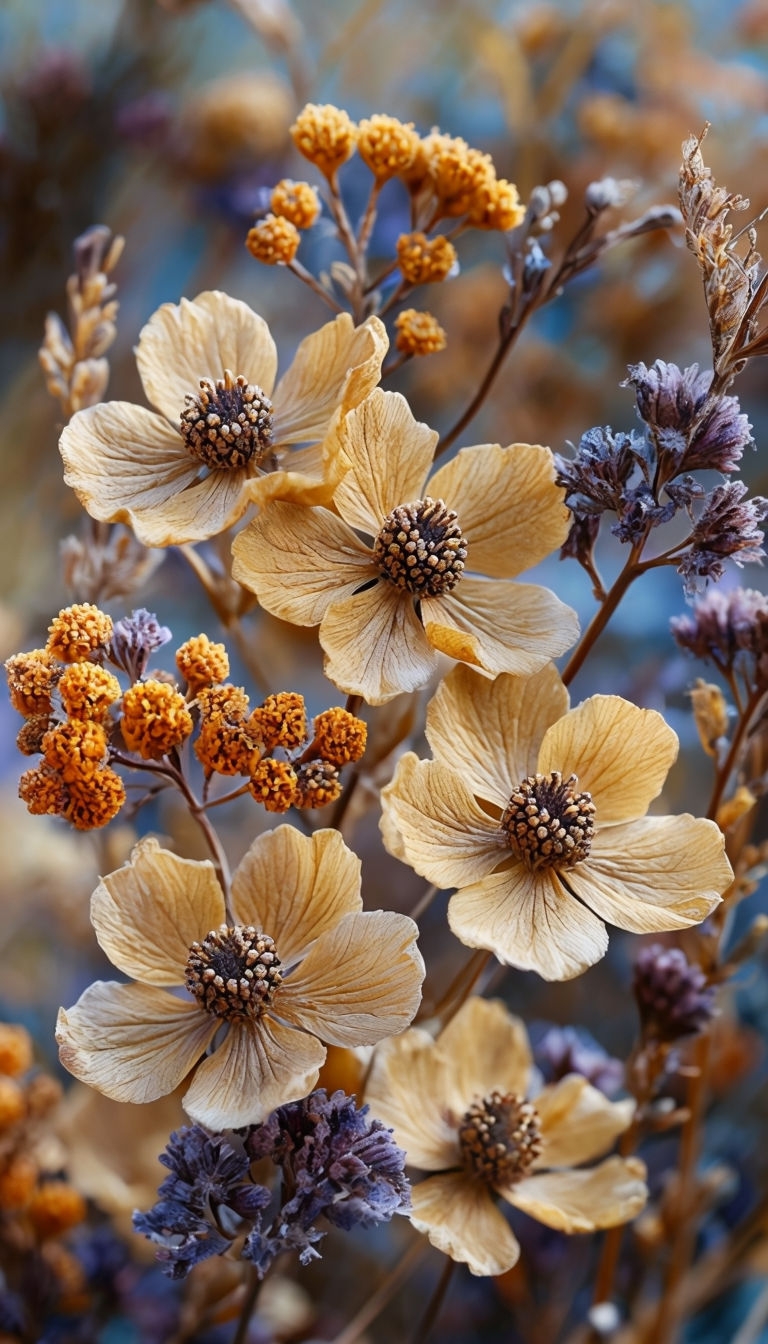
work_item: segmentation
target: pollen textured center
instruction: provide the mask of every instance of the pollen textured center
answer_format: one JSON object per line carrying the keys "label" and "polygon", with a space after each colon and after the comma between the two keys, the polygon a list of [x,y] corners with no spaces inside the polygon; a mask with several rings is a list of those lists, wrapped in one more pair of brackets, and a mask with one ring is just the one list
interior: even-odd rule
{"label": "pollen textured center", "polygon": [[510,845],[531,870],[550,867],[572,868],[588,856],[594,834],[595,807],[590,792],[575,790],[577,779],[574,774],[564,781],[559,770],[546,774],[538,774],[525,778],[511,796],[501,820],[501,826]]}
{"label": "pollen textured center", "polygon": [[399,588],[407,590],[417,597],[436,597],[451,590],[459,581],[465,566],[468,548],[454,511],[448,509],[443,501],[428,498],[399,506],[388,515],[375,542],[374,556],[383,577]]}
{"label": "pollen textured center", "polygon": [[230,1021],[259,1018],[269,1004],[282,979],[279,959],[272,939],[252,926],[234,926],[222,925],[217,929],[210,931],[202,941],[193,943],[190,949],[185,976],[186,986],[203,1008],[214,1016]]}
{"label": "pollen textured center", "polygon": [[223,378],[216,381],[201,379],[199,392],[185,396],[186,405],[181,414],[180,431],[190,454],[210,469],[241,469],[251,463],[259,465],[272,441],[272,403],[259,386],[248,382],[242,375],[235,376],[227,369]]}
{"label": "pollen textured center", "polygon": [[534,1105],[515,1095],[495,1092],[472,1105],[464,1115],[459,1126],[459,1142],[464,1169],[493,1187],[512,1184],[526,1176],[542,1149],[539,1115]]}

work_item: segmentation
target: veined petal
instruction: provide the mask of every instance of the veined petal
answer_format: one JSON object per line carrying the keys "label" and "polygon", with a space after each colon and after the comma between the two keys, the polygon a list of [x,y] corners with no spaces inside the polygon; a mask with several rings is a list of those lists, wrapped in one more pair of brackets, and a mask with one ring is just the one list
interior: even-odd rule
{"label": "veined petal", "polygon": [[401,693],[418,689],[426,684],[435,669],[437,659],[425,636],[423,628],[415,613],[411,596],[381,579],[370,588],[347,597],[342,594],[327,609],[320,625],[319,638],[325,653],[325,675],[347,694],[360,694],[368,704],[382,704]]}
{"label": "veined petal", "polygon": [[701,922],[720,902],[721,894],[734,878],[724,850],[724,836],[714,822],[684,814],[670,817],[649,817],[597,830],[588,859],[567,873],[567,881],[580,898],[608,922],[631,932],[646,933],[685,927]]}
{"label": "veined petal", "polygon": [[426,1234],[433,1245],[456,1261],[467,1264],[471,1273],[477,1276],[499,1275],[511,1268],[519,1257],[520,1247],[508,1223],[495,1203],[489,1190],[463,1173],[446,1173],[430,1177],[412,1188],[412,1209],[410,1220],[417,1230]]}
{"label": "veined petal", "polygon": [[335,926],[322,932],[307,956],[282,984],[274,1008],[281,1016],[333,1045],[350,1046],[374,1044],[383,1038],[403,1031],[410,1023],[420,1003],[424,964],[416,945],[419,929],[409,917],[380,909],[374,912],[346,914]]}
{"label": "veined petal", "polygon": [[257,1023],[232,1026],[221,1046],[200,1065],[182,1101],[185,1110],[194,1121],[217,1131],[262,1122],[276,1107],[308,1095],[315,1084],[327,1051],[315,1038],[264,1016]]}
{"label": "veined petal", "polygon": [[139,842],[132,852],[130,862],[101,880],[91,899],[91,918],[100,946],[115,966],[133,979],[149,985],[169,986],[182,984],[191,944],[226,921],[224,899],[211,862],[183,859],[161,848],[156,839],[148,838]]}
{"label": "veined petal", "polygon": [[376,576],[370,552],[343,521],[324,508],[305,508],[295,504],[275,502],[239,533],[233,544],[233,576],[257,595],[261,604],[272,613],[296,625],[318,625],[329,606]]}
{"label": "veined petal", "polygon": [[236,919],[243,924],[255,926],[273,938],[283,966],[290,967],[315,940],[335,926],[344,915],[362,910],[360,860],[345,844],[337,830],[322,829],[307,837],[289,825],[282,825],[257,837],[237,867],[232,880],[232,908]]}
{"label": "veined petal", "polygon": [[459,774],[474,794],[504,809],[513,791],[521,781],[536,772],[539,747],[547,728],[568,710],[568,694],[554,665],[550,663],[531,678],[501,675],[492,681],[480,677],[459,663],[441,682],[427,709],[426,737],[436,758]]}
{"label": "veined petal", "polygon": [[573,1074],[544,1089],[534,1100],[540,1118],[543,1143],[542,1152],[535,1166],[545,1168],[575,1166],[590,1161],[606,1152],[631,1123],[635,1107],[634,1100],[613,1102],[581,1076]]}
{"label": "veined petal", "polygon": [[336,411],[344,412],[356,406],[378,383],[383,359],[388,348],[388,337],[383,323],[374,315],[357,328],[348,314],[341,315],[304,339],[298,347],[293,362],[281,379],[274,393],[275,419],[275,441],[282,443],[307,442],[323,438]]}
{"label": "veined petal", "polygon": [[126,402],[110,401],[79,411],[63,430],[59,445],[64,465],[64,481],[75,490],[80,501],[92,517],[102,521],[130,521],[133,511],[160,508],[175,494],[189,486],[198,478],[199,466],[188,453],[181,437],[162,417],[142,407]]}
{"label": "veined petal", "polygon": [[340,454],[350,469],[335,492],[334,501],[342,517],[351,525],[375,537],[388,514],[397,506],[413,502],[425,496],[424,482],[432,462],[438,434],[414,418],[406,400],[401,394],[375,389],[357,409],[338,419],[332,432]]}
{"label": "veined petal", "polygon": [[456,509],[459,523],[468,542],[468,568],[492,577],[511,578],[532,567],[562,544],[569,530],[570,514],[564,503],[564,491],[555,485],[554,461],[550,449],[535,445],[515,444],[505,448],[495,444],[465,448],[435,473],[428,483],[428,494],[444,499],[450,508]]}
{"label": "veined petal", "polygon": [[399,1036],[382,1041],[376,1048],[365,1091],[365,1098],[375,1115],[394,1129],[396,1142],[406,1150],[408,1165],[427,1171],[440,1171],[460,1165],[458,1125],[462,1112],[451,1113],[446,1102],[454,1063],[437,1052],[432,1036],[422,1029],[412,1028]]}
{"label": "veined petal", "polygon": [[287,452],[281,455],[281,465],[278,469],[257,475],[249,480],[248,489],[250,501],[262,508],[274,499],[306,506],[330,506],[335,489],[345,470],[339,456],[334,457],[330,449],[326,450],[326,443],[317,443],[312,445]]}
{"label": "veined petal", "polygon": [[179,1000],[166,991],[145,985],[128,985],[99,981],[90,986],[71,1009],[59,1011],[56,1033],[62,1065],[77,1078],[118,1101],[144,1103],[168,1094],[180,1083],[203,1054],[220,1023],[199,1008],[198,1003]]}
{"label": "veined petal", "polygon": [[639,708],[618,696],[594,695],[551,726],[542,742],[538,767],[541,773],[558,770],[567,778],[572,773],[577,776],[579,789],[589,791],[596,806],[596,825],[642,817],[653,799],[659,794],[678,750],[678,738],[658,712]]}
{"label": "veined petal", "polygon": [[451,1087],[457,1098],[462,1116],[474,1100],[487,1096],[495,1090],[525,1096],[529,1085],[532,1059],[527,1033],[522,1022],[511,1015],[503,1002],[473,996],[464,1003],[440,1034],[437,1044],[441,1057],[445,1060]]}
{"label": "veined petal", "polygon": [[544,587],[507,581],[463,577],[455,590],[443,596],[422,600],[422,617],[427,637],[435,648],[494,677],[503,672],[528,677],[571,646],[578,636],[578,620],[575,612]]}
{"label": "veined petal", "polygon": [[382,803],[385,814],[392,818],[402,842],[402,856],[415,871],[442,888],[460,886],[494,870],[506,857],[509,852],[499,825],[480,808],[459,774],[438,762],[418,760],[414,753],[407,753],[400,759],[393,781],[382,790]]}
{"label": "veined petal", "polygon": [[593,1169],[534,1174],[516,1185],[499,1191],[508,1201],[545,1225],[567,1233],[588,1232],[621,1224],[635,1217],[645,1205],[648,1193],[645,1183],[645,1166],[639,1159],[611,1157]]}
{"label": "veined petal", "polygon": [[147,546],[179,545],[215,536],[226,530],[242,517],[249,505],[248,478],[246,470],[220,470],[211,471],[207,476],[170,497],[163,505],[151,509],[127,510],[126,516],[138,538]]}
{"label": "veined petal", "polygon": [[546,980],[565,980],[575,977],[602,958],[608,946],[607,933],[601,920],[566,892],[554,871],[533,874],[519,862],[458,891],[448,903],[448,922],[453,932],[466,946],[490,949],[501,962],[526,970],[534,970]]}
{"label": "veined petal", "polygon": [[244,303],[220,291],[205,291],[191,301],[183,298],[179,304],[165,303],[155,312],[141,331],[136,351],[137,364],[147,398],[176,427],[179,423],[187,394],[196,395],[201,379],[221,380],[226,369],[259,386],[267,396],[271,395],[277,367],[276,347],[266,322]]}

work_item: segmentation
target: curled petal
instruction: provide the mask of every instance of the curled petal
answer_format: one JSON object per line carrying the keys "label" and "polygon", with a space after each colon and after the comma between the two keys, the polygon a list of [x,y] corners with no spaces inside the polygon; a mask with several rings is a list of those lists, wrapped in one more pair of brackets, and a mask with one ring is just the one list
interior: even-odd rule
{"label": "curled petal", "polygon": [[519,676],[529,676],[538,671],[551,659],[566,651],[576,640],[579,628],[576,613],[546,588],[503,580],[463,577],[455,590],[441,597],[422,601],[422,616],[427,638],[436,649],[493,677],[504,671]]}
{"label": "curled petal", "polygon": [[633,1100],[612,1102],[584,1078],[574,1074],[543,1090],[534,1100],[540,1118],[543,1141],[542,1154],[536,1165],[547,1168],[579,1165],[604,1154],[631,1122],[635,1107]]}
{"label": "curled petal", "polygon": [[532,1175],[515,1186],[499,1190],[508,1201],[545,1225],[567,1233],[589,1232],[622,1224],[635,1217],[645,1205],[648,1193],[645,1183],[645,1168],[643,1163],[633,1158],[611,1157],[593,1169],[558,1171]]}
{"label": "curled petal", "polygon": [[197,1069],[190,1087],[182,1099],[183,1107],[194,1121],[216,1131],[262,1122],[276,1107],[304,1096],[312,1090],[326,1054],[324,1047],[313,1037],[265,1016],[256,1023],[232,1027],[222,1044]]}
{"label": "curled petal", "polygon": [[423,1029],[413,1028],[398,1036],[381,1042],[376,1048],[365,1092],[365,1098],[375,1115],[394,1129],[397,1143],[406,1150],[408,1165],[427,1171],[439,1171],[460,1165],[457,1129],[457,1123],[463,1111],[459,1109],[453,1114],[445,1103],[451,1084],[453,1062],[436,1050],[433,1037]]}
{"label": "curled petal", "polygon": [[426,684],[435,669],[437,659],[427,640],[409,596],[381,579],[371,587],[333,602],[328,608],[320,626],[319,638],[326,655],[324,674],[346,693],[360,695],[369,704],[382,704],[401,693],[418,689]]}
{"label": "curled petal", "polygon": [[472,1180],[462,1173],[447,1173],[431,1177],[412,1188],[412,1203],[411,1222],[418,1231],[426,1233],[431,1243],[454,1260],[467,1265],[471,1273],[480,1277],[503,1274],[517,1262],[520,1249],[513,1232],[485,1186]]}
{"label": "curled petal", "polygon": [[274,393],[276,442],[289,444],[315,441],[324,437],[337,410],[343,414],[360,403],[379,382],[382,361],[389,345],[384,324],[374,315],[356,329],[349,314],[341,314],[334,320],[308,336],[298,346],[293,362],[281,379]]}
{"label": "curled petal", "polygon": [[375,537],[381,528],[384,520],[396,507],[422,498],[425,492],[424,482],[431,465],[438,434],[414,418],[404,397],[398,393],[388,393],[377,389],[354,411],[337,421],[334,434],[339,454],[346,461],[348,474],[336,491],[334,501],[342,517],[351,525]]}

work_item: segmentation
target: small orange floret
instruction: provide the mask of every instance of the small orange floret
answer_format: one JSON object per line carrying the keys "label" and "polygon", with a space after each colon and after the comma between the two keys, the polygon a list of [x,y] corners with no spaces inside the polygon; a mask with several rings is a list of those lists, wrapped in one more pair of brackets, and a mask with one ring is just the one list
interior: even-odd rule
{"label": "small orange floret", "polygon": [[99,771],[82,786],[74,783],[69,786],[67,802],[62,811],[62,815],[77,829],[85,831],[101,828],[114,818],[120,810],[126,799],[125,785],[119,775],[108,766]]}
{"label": "small orange floret", "polygon": [[83,602],[61,610],[49,627],[49,638],[46,648],[48,653],[66,664],[90,658],[92,654],[107,647],[111,640],[113,631],[113,620],[93,604]]}
{"label": "small orange floret", "polygon": [[11,1077],[15,1077],[25,1072],[31,1067],[33,1060],[32,1040],[27,1030],[21,1024],[0,1023],[0,1073]]}
{"label": "small orange floret", "polygon": [[51,697],[62,671],[60,664],[45,650],[38,649],[12,655],[4,664],[8,682],[10,699],[14,708],[26,717],[50,715],[53,707]]}
{"label": "small orange floret", "polygon": [[106,732],[101,725],[91,721],[71,720],[50,729],[43,739],[43,760],[45,765],[58,772],[64,783],[82,783],[87,780],[106,763],[108,742]]}
{"label": "small orange floret", "polygon": [[341,795],[342,787],[337,768],[326,760],[311,760],[298,767],[295,800],[296,807],[314,809],[323,807],[335,801]]}
{"label": "small orange floret", "polygon": [[423,232],[400,235],[397,242],[397,254],[399,266],[404,279],[411,286],[442,281],[448,276],[456,261],[456,251],[449,239],[440,234],[430,240]]}
{"label": "small orange floret", "polygon": [[249,789],[253,796],[269,813],[286,813],[293,804],[297,783],[297,776],[292,766],[287,762],[267,757],[259,762],[250,778]]}
{"label": "small orange floret", "polygon": [[359,123],[357,145],[359,155],[380,182],[407,173],[413,166],[419,152],[421,140],[412,123],[403,123],[392,115],[376,114]]}
{"label": "small orange floret", "polygon": [[97,664],[83,661],[72,664],[64,670],[58,685],[63,707],[69,718],[83,720],[99,720],[104,718],[111,706],[120,698],[121,688],[118,679],[111,673]]}
{"label": "small orange floret", "polygon": [[447,341],[446,333],[435,317],[427,311],[408,309],[399,314],[395,322],[397,333],[395,344],[398,350],[411,356],[424,356],[440,352],[446,347]]}
{"label": "small orange floret", "polygon": [[347,161],[354,151],[357,137],[357,128],[345,111],[329,104],[321,105],[309,103],[302,109],[290,131],[295,144],[300,153],[317,167],[326,177],[331,177],[342,164]]}
{"label": "small orange floret", "polygon": [[301,236],[297,227],[287,218],[270,214],[250,229],[246,239],[246,246],[255,259],[267,265],[288,264],[294,260],[301,240]]}
{"label": "small orange floret", "polygon": [[0,1207],[5,1211],[17,1211],[26,1207],[34,1192],[39,1174],[37,1164],[29,1157],[23,1154],[16,1154],[0,1171]]}
{"label": "small orange floret", "polygon": [[180,745],[193,730],[192,719],[183,696],[172,686],[158,680],[149,679],[143,682],[137,682],[124,693],[121,726],[123,738],[128,749],[139,754],[143,759],[158,760]]}
{"label": "small orange floret", "polygon": [[248,727],[252,736],[260,742],[266,752],[271,752],[278,746],[286,750],[296,750],[307,738],[307,724],[304,698],[298,693],[282,692],[267,697],[261,706],[253,711],[248,721]]}
{"label": "small orange floret", "polygon": [[337,767],[359,760],[364,754],[367,738],[367,726],[364,721],[342,708],[331,708],[315,717],[313,743],[319,757]]}
{"label": "small orange floret", "polygon": [[27,1214],[38,1237],[42,1240],[59,1235],[83,1221],[86,1215],[86,1205],[83,1196],[66,1181],[55,1179],[43,1181],[35,1190],[27,1206]]}
{"label": "small orange floret", "polygon": [[176,664],[180,674],[184,679],[193,695],[204,688],[223,681],[229,674],[229,660],[224,643],[213,643],[204,632],[182,644],[176,653]]}
{"label": "small orange floret", "polygon": [[300,230],[308,229],[315,223],[320,211],[320,202],[316,191],[308,182],[295,182],[289,179],[282,179],[273,189],[270,196],[270,207],[273,214],[286,219]]}
{"label": "small orange floret", "polygon": [[26,1116],[26,1102],[24,1090],[14,1078],[6,1076],[0,1076],[0,1131],[7,1130],[20,1122]]}

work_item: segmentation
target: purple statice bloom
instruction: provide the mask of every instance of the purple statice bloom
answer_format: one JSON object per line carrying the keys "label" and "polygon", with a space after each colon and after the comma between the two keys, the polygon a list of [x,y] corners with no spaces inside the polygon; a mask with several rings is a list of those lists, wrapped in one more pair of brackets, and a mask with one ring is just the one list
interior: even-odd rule
{"label": "purple statice bloom", "polygon": [[684,471],[711,469],[727,473],[736,470],[746,447],[752,444],[751,426],[737,399],[731,395],[708,398],[712,380],[712,371],[699,371],[697,363],[683,370],[677,366],[657,359],[649,369],[643,362],[629,367],[626,384],[635,388],[639,415],[648,427],[659,454],[660,479],[665,482]]}
{"label": "purple statice bloom", "polygon": [[719,580],[725,571],[724,561],[729,558],[741,567],[745,564],[761,562],[765,555],[763,547],[764,534],[758,525],[768,514],[768,500],[760,496],[745,500],[747,486],[741,480],[718,485],[706,498],[703,510],[693,527],[690,546],[681,556],[677,571],[683,576],[685,593],[690,596],[696,593],[699,580]]}
{"label": "purple statice bloom", "polygon": [[624,1075],[624,1066],[621,1060],[611,1057],[586,1031],[552,1025],[542,1037],[534,1051],[535,1062],[547,1084],[555,1083],[570,1074],[577,1074],[585,1078],[594,1086],[610,1097],[621,1087]]}
{"label": "purple statice bloom", "polygon": [[161,625],[154,614],[143,608],[139,608],[115,623],[108,655],[111,663],[127,672],[133,683],[144,676],[151,654],[172,639],[172,632],[166,627]]}
{"label": "purple statice bloom", "polygon": [[672,634],[679,646],[702,660],[712,662],[726,676],[736,668],[743,673],[753,688],[768,687],[768,596],[757,590],[739,587],[725,592],[713,588],[698,600],[690,613],[673,619],[671,623]]}
{"label": "purple statice bloom", "polygon": [[682,949],[654,944],[641,949],[635,961],[633,980],[633,990],[640,1015],[644,1035],[649,1038],[670,1042],[682,1037],[700,1032],[712,1018],[714,1010],[715,989],[707,984],[706,977],[699,966],[688,961]]}

